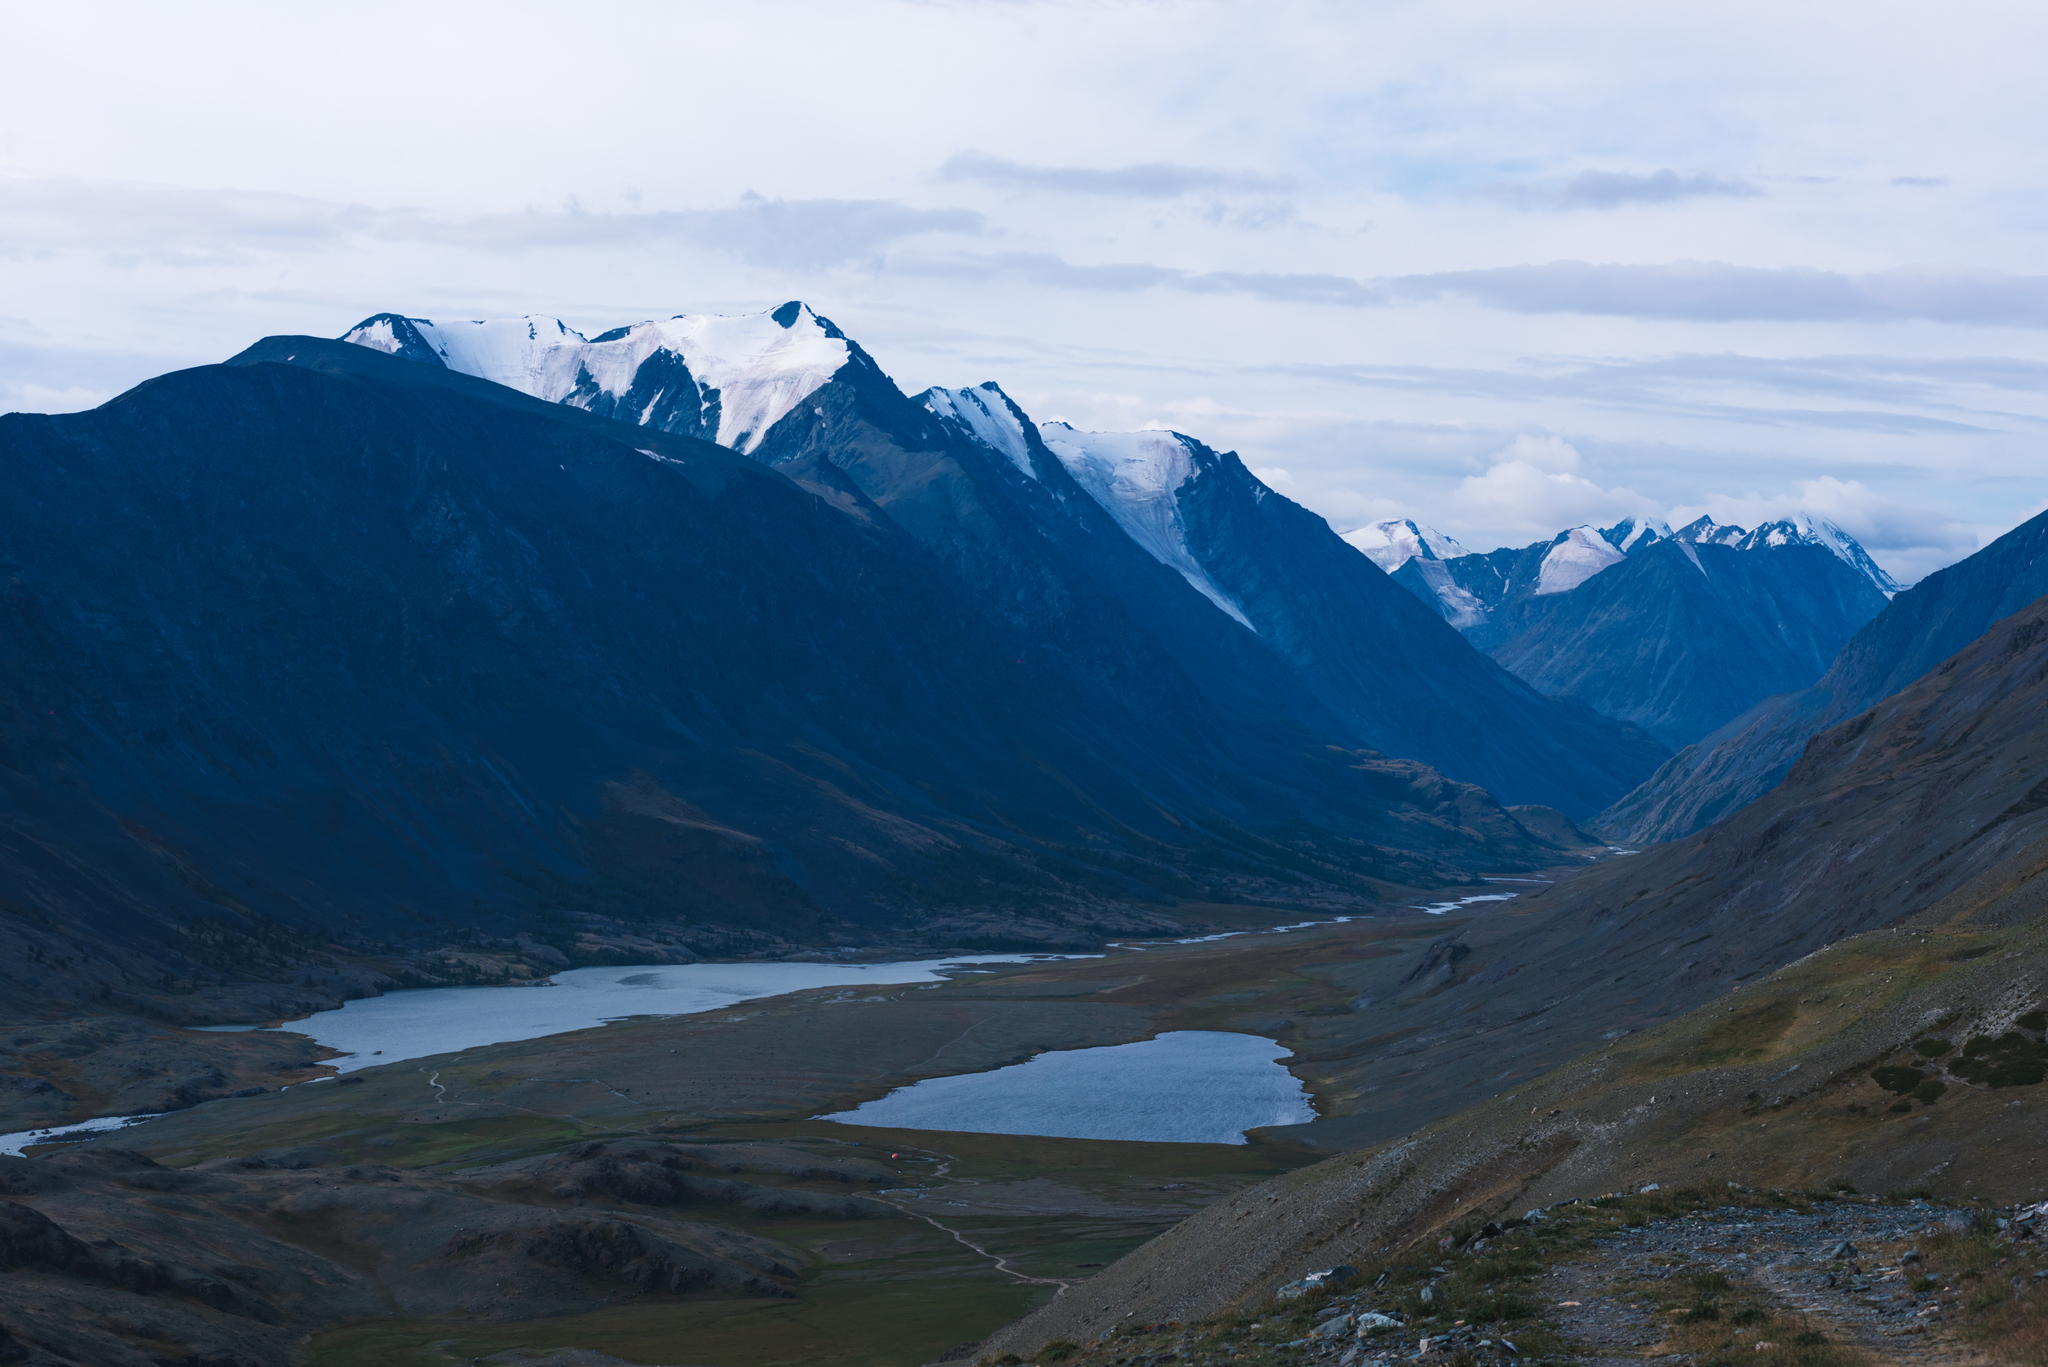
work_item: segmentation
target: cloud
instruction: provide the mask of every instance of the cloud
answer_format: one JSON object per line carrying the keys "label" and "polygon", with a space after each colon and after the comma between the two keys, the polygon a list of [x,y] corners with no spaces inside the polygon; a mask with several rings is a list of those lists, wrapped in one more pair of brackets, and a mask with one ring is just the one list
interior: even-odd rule
{"label": "cloud", "polygon": [[1898,176],[1892,178],[1890,183],[1896,187],[1919,188],[1935,188],[1947,186],[1951,181],[1946,177],[1912,176]]}
{"label": "cloud", "polygon": [[970,279],[1009,276],[1035,285],[1099,292],[1123,292],[1161,288],[1196,294],[1243,294],[1278,302],[1301,302],[1361,307],[1384,302],[1384,297],[1356,279],[1332,274],[1237,272],[1196,272],[1148,263],[1073,264],[1051,253],[1017,253],[892,260],[891,269],[899,274]]}
{"label": "cloud", "polygon": [[1143,262],[1076,264],[1050,253],[1001,253],[892,261],[892,268],[904,274],[974,278],[1008,275],[1039,285],[1081,290],[1122,292],[1158,288],[1196,294],[1243,294],[1274,301],[1362,308],[1461,300],[1508,312],[1535,315],[1561,313],[1676,321],[1894,322],[1923,320],[1960,325],[2048,328],[2048,276],[1914,266],[1856,275],[1804,267],[1745,267],[1722,262],[1682,261],[1655,265],[1605,264],[1572,261],[1361,279],[1325,273],[1201,272]]}
{"label": "cloud", "polygon": [[1804,267],[1776,268],[1743,267],[1721,262],[1682,261],[1656,265],[1596,264],[1578,261],[1555,261],[1550,263],[1393,277],[1372,283],[1385,299],[1416,302],[1459,297],[1505,311],[1528,314],[1571,313],[1667,320],[1880,322],[1922,320],[1956,324],[2048,327],[2048,276],[2021,276],[1986,270],[1912,267],[1855,275]]}
{"label": "cloud", "polygon": [[916,209],[892,201],[825,199],[794,200],[768,199],[748,193],[735,208],[634,213],[598,213],[575,209],[492,215],[456,221],[399,221],[385,227],[381,236],[508,250],[540,248],[648,245],[679,241],[724,252],[751,264],[816,269],[866,259],[896,242],[927,233],[978,235],[987,229],[985,216],[965,209]]}
{"label": "cloud", "polygon": [[1586,170],[1559,185],[1514,184],[1491,187],[1489,193],[1527,208],[1610,210],[1633,204],[1661,204],[1702,197],[1759,198],[1764,193],[1748,181],[1701,173],[1685,176],[1667,168],[1648,174]]}
{"label": "cloud", "polygon": [[1521,435],[1497,455],[1484,473],[1465,477],[1449,494],[1450,517],[1445,520],[1453,527],[1470,526],[1537,539],[1583,523],[1611,523],[1631,515],[1662,516],[1662,506],[1628,488],[1604,488],[1579,473],[1580,453],[1569,443],[1554,436]]}
{"label": "cloud", "polygon": [[972,150],[952,155],[936,171],[940,181],[970,181],[1000,187],[1049,190],[1061,193],[1158,200],[1175,198],[1197,191],[1222,192],[1281,192],[1294,188],[1292,178],[1253,171],[1158,162],[1106,168],[1032,166]]}
{"label": "cloud", "polygon": [[33,383],[22,383],[1,386],[0,411],[16,411],[30,413],[69,413],[96,407],[113,397],[112,392],[75,386],[62,389],[56,389]]}
{"label": "cloud", "polygon": [[451,219],[412,209],[382,209],[275,193],[194,189],[146,184],[45,179],[0,181],[0,254],[35,258],[81,247],[106,252],[116,264],[222,265],[246,263],[265,253],[308,253],[361,243],[420,243],[502,252],[549,248],[593,248],[683,243],[725,253],[749,264],[815,269],[868,259],[893,244],[924,234],[980,235],[988,226],[984,215],[959,208],[920,209],[887,200],[769,199],[749,192],[734,207],[617,213],[586,209],[573,200],[558,207]]}
{"label": "cloud", "polygon": [[1928,515],[1927,511],[1886,498],[1858,480],[1824,476],[1795,482],[1796,493],[1767,496],[1752,491],[1739,495],[1713,495],[1698,504],[1674,507],[1670,514],[1675,526],[1705,513],[1718,522],[1749,528],[1803,511],[1829,519],[1842,527],[1873,553],[1933,548],[1953,555],[1969,553],[1978,547],[1977,529],[1972,525]]}
{"label": "cloud", "polygon": [[[1889,357],[1813,357],[1802,359],[1732,355],[1681,355],[1626,361],[1536,358],[1523,369],[1464,369],[1415,365],[1339,365],[1293,362],[1259,367],[1267,372],[1387,391],[1541,404],[1574,399],[1601,406],[1762,426],[1896,434],[1946,434],[1971,437],[2011,426],[2042,427],[2044,417],[1958,407],[1958,388],[2038,391],[2048,384],[2048,365],[2007,357],[1907,362]],[[1758,400],[1791,393],[1816,403],[1802,407]]]}

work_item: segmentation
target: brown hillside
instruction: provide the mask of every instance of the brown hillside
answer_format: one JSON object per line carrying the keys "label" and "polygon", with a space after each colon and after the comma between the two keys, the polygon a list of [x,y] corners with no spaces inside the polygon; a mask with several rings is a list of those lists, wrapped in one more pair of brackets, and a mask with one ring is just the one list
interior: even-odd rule
{"label": "brown hillside", "polygon": [[[1381,970],[1385,1032],[1342,1061],[1368,1110],[1303,1128],[1308,1137],[1379,1145],[1284,1176],[1201,1213],[990,1341],[988,1352],[1029,1352],[1050,1339],[1091,1340],[1123,1320],[1190,1320],[1262,1299],[1282,1282],[1339,1261],[1363,1262],[1458,1220],[1644,1185],[1923,1188],[1950,1199],[2036,1200],[2048,1190],[2047,1092],[2026,1060],[2048,1060],[2039,1013],[2048,994],[2048,879],[2048,784],[2048,599],[2005,621],[1912,687],[1816,739],[1778,791],[1718,827],[1586,874]],[[1468,1089],[1485,1098],[1435,1123],[1404,1123]],[[1873,1078],[1935,1085],[1903,1099]],[[1582,1054],[1583,1042],[1605,1034],[1614,1042]]]}

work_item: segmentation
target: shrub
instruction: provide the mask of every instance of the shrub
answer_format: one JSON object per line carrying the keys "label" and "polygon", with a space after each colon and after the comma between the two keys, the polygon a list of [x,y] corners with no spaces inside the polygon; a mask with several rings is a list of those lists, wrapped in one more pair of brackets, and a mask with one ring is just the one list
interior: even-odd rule
{"label": "shrub", "polygon": [[1900,1065],[1890,1065],[1873,1069],[1870,1076],[1884,1090],[1901,1095],[1909,1093],[1925,1079],[1926,1074],[1919,1069]]}

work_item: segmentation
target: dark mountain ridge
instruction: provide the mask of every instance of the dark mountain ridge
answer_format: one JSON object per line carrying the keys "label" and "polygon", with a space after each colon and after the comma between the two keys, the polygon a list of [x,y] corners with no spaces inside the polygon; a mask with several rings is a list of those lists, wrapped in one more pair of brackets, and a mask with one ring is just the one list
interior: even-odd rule
{"label": "dark mountain ridge", "polygon": [[1829,521],[1801,515],[1746,530],[1702,518],[1675,532],[1662,521],[1631,518],[1608,528],[1576,527],[1531,545],[1474,554],[1443,534],[1411,521],[1381,522],[1350,533],[1349,540],[1481,649],[1543,693],[1574,700],[1607,716],[1636,723],[1670,746],[1687,745],[1770,694],[1810,683],[1855,631],[1884,608],[1896,584],[1847,533]]}
{"label": "dark mountain ridge", "polygon": [[[904,395],[866,351],[827,320],[794,301],[768,315],[651,321],[586,340],[548,319],[446,325],[379,314],[346,334],[364,346],[505,381],[567,406],[612,406],[632,394],[649,422],[701,431],[715,402],[720,440],[796,476],[857,491],[923,544],[1008,622],[1019,654],[1059,652],[1070,667],[1116,670],[1133,649],[1163,652],[1211,690],[1310,731],[1422,762],[1516,804],[1549,804],[1576,818],[1603,805],[1663,762],[1665,746],[1576,704],[1550,702],[1476,653],[1351,553],[1320,519],[1259,483],[1235,458],[1174,434],[1193,462],[1185,487],[1162,491],[1177,507],[1160,510],[1202,541],[1192,552],[1241,578],[1268,620],[1232,619],[1137,545],[1049,453],[1032,423],[996,389],[943,392],[986,395],[979,412],[1008,430],[977,430]],[[669,398],[685,371],[703,410]]]}
{"label": "dark mountain ridge", "polygon": [[1884,609],[1886,600],[1870,581],[1824,547],[1793,543],[1748,551],[1715,543],[1690,546],[1667,538],[1649,545],[1568,591],[1531,600],[1514,634],[1491,651],[1494,658],[1540,691],[1576,699],[1604,715],[1636,723],[1671,746],[1689,744],[1766,696],[1801,686],[1821,673],[1854,630]]}
{"label": "dark mountain ridge", "polygon": [[909,934],[932,943],[1067,943],[1174,922],[1177,904],[1249,898],[1338,906],[1370,902],[1378,882],[1462,878],[1455,868],[1559,857],[1477,788],[1318,737],[1296,723],[1225,711],[1109,603],[1075,604],[1130,642],[1123,656],[1019,650],[1008,622],[828,460],[768,466],[713,444],[624,424],[340,342],[283,337],[221,365],[160,377],[87,414],[0,418],[8,504],[0,513],[8,656],[0,826],[6,1002],[29,1016],[77,1002],[191,1018],[270,1016],[367,990],[326,953],[336,941],[375,945],[484,929],[576,949],[583,926],[642,926],[636,957],[734,951],[718,927],[772,946]]}
{"label": "dark mountain ridge", "polygon": [[1968,558],[1931,574],[1900,594],[1844,644],[1823,675],[1811,686],[1765,698],[1675,755],[1650,780],[1595,819],[1612,838],[1641,844],[1687,836],[1769,792],[1796,762],[1811,737],[1907,685],[2011,613],[2048,591],[2048,513],[2027,521]]}
{"label": "dark mountain ridge", "polygon": [[1087,1296],[1059,1298],[989,1340],[990,1351],[1033,1352],[1050,1338],[1087,1343],[1130,1321],[1190,1320],[1258,1307],[1283,1282],[1336,1263],[1366,1264],[1396,1252],[1434,1256],[1456,1238],[1537,1205],[1661,1187],[1916,1185],[1913,1196],[2033,1201],[2039,1197],[2043,920],[2048,890],[2048,596],[2005,618],[1901,691],[1817,737],[1769,795],[1702,832],[1568,878],[1505,916],[1476,919],[1414,953],[1364,965],[1348,976],[1366,1018],[1346,1032],[1370,1048],[1298,1040],[1297,1067],[1346,1083],[1361,1100],[1355,1115],[1319,1121],[1296,1132],[1347,1153],[1198,1214],[1092,1279]]}

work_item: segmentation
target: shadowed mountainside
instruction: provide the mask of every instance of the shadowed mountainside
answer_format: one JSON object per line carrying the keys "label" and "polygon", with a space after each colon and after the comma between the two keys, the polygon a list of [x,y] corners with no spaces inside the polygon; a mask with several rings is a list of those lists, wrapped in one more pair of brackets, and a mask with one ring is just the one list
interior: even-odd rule
{"label": "shadowed mountainside", "polygon": [[1352,551],[1319,518],[1262,484],[1234,457],[1175,433],[1077,433],[1058,423],[1062,448],[1118,449],[1113,477],[1083,482],[1049,451],[1039,429],[993,384],[908,397],[859,344],[797,300],[765,314],[652,319],[586,339],[556,319],[535,317],[448,324],[381,313],[350,330],[344,340],[428,367],[480,376],[554,403],[634,419],[657,430],[708,436],[848,501],[866,500],[958,577],[1013,655],[1103,677],[1127,674],[1142,656],[1167,655],[1219,701],[1337,741],[1419,761],[1517,804],[1548,804],[1578,820],[1642,781],[1669,753],[1660,741],[1578,704],[1550,700],[1484,658]]}
{"label": "shadowed mountainside", "polygon": [[1688,835],[1765,794],[1791,769],[1810,737],[1900,689],[1963,647],[1995,623],[2048,591],[2048,513],[2035,517],[1964,560],[1933,573],[1897,597],[1847,642],[1819,681],[1804,689],[1767,698],[1675,755],[1644,784],[1598,816],[1592,824],[1614,839],[1645,844]]}
{"label": "shadowed mountainside", "polygon": [[1494,658],[1543,693],[1573,698],[1605,715],[1636,723],[1669,745],[1689,744],[1767,696],[1803,686],[1818,676],[1855,631],[1884,608],[1887,600],[1869,580],[1824,547],[1800,544],[1749,550],[1663,538],[1567,592],[1530,599],[1521,612],[1515,634],[1490,652]]}
{"label": "shadowed mountainside", "polygon": [[[1124,1319],[1188,1320],[1255,1302],[1308,1270],[1397,1248],[1456,1219],[1500,1219],[1529,1206],[1644,1184],[1923,1185],[1948,1198],[2038,1199],[2043,1179],[2038,1109],[2048,977],[2048,784],[2048,599],[2009,618],[1903,692],[1817,738],[1778,790],[1709,831],[1573,878],[1530,904],[1386,966],[1370,1009],[1382,1013],[1386,1099],[1368,1082],[1366,1112],[1294,1132],[1372,1151],[1329,1160],[1200,1214],[1111,1268],[1081,1295],[1061,1299],[992,1339],[988,1349],[1029,1351],[1050,1338],[1091,1339]],[[1598,1019],[1608,1046],[1558,1033],[1556,1015]],[[1445,1116],[1463,1086],[1475,1104]]]}
{"label": "shadowed mountainside", "polygon": [[1454,867],[1554,861],[1562,852],[1476,789],[1214,700],[1110,603],[1076,604],[1120,655],[1017,649],[1014,628],[826,461],[766,466],[706,442],[661,434],[343,343],[275,338],[228,364],[165,375],[88,414],[0,418],[8,502],[0,513],[8,729],[1,735],[1,994],[20,1019],[78,1002],[196,1019],[263,1018],[373,990],[327,953],[337,940],[381,949],[478,925],[573,950],[588,924],[640,926],[639,956],[691,957],[690,928],[740,927],[781,943],[850,943],[902,933],[937,944],[1070,943],[1175,924],[1176,905],[1263,899],[1336,908],[1370,902],[1381,883],[1459,879]]}

